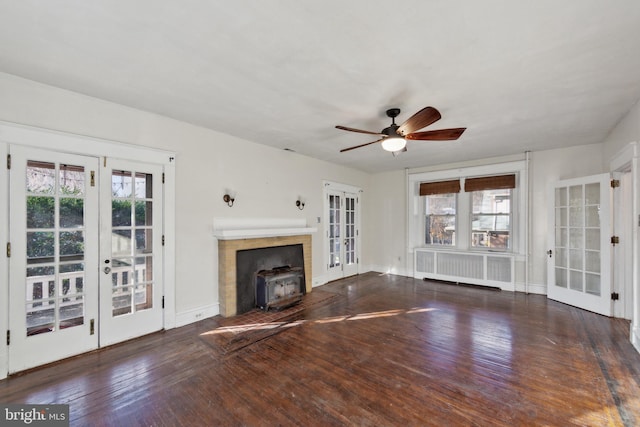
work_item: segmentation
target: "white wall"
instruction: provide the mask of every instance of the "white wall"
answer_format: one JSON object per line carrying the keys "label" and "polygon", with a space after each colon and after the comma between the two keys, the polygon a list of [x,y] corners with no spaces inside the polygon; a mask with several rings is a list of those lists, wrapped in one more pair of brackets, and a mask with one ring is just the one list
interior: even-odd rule
{"label": "white wall", "polygon": [[406,179],[405,170],[374,174],[371,179],[371,194],[367,194],[368,208],[365,212],[367,226],[365,236],[368,236],[368,242],[363,244],[369,249],[370,261],[369,269],[381,272],[412,276],[412,264],[407,267],[406,226],[407,222]]}
{"label": "white wall", "polygon": [[[0,120],[172,151],[176,153],[176,310],[180,325],[201,316],[214,314],[218,304],[217,242],[213,236],[213,218],[225,217],[268,218],[306,218],[309,226],[318,226],[317,217],[323,217],[322,207],[323,179],[361,187],[366,194],[369,188],[370,176],[366,173],[320,161],[293,153],[264,146],[175,120],[0,73]],[[322,232],[313,235],[313,276],[323,275]],[[231,209],[221,200],[227,189],[236,193],[236,202]],[[368,197],[364,197],[361,207],[363,211],[363,228],[367,228]],[[369,263],[368,245],[363,245],[361,260],[365,266]],[[302,212],[294,204],[299,195],[305,199],[306,205]]]}

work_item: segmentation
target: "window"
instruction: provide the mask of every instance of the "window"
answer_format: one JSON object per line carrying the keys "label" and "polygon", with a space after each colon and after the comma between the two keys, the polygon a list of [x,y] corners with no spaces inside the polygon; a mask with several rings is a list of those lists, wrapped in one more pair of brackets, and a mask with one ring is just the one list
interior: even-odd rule
{"label": "window", "polygon": [[488,248],[496,250],[506,250],[510,248],[512,191],[515,186],[515,174],[496,176],[488,176],[476,178],[469,178],[465,180],[465,192],[469,192],[471,196],[471,248]]}
{"label": "window", "polygon": [[498,251],[522,253],[524,241],[518,237],[524,234],[523,223],[518,216],[524,207],[521,189],[516,186],[520,179],[520,174],[525,172],[522,163],[512,163],[504,165],[422,173],[410,178],[409,221],[410,244],[414,247],[427,246],[444,250],[469,251]]}
{"label": "window", "polygon": [[425,238],[424,243],[428,245],[440,245],[453,246],[456,244],[455,237],[456,233],[457,195],[460,190],[460,179],[455,180],[421,183],[419,189],[420,196],[424,196],[425,204]]}
{"label": "window", "polygon": [[488,248],[502,250],[510,249],[511,219],[511,207],[512,189],[500,189],[498,190],[487,190],[475,191],[471,193],[472,205],[471,228],[471,246],[475,248]]}
{"label": "window", "polygon": [[425,197],[425,211],[426,215],[425,232],[425,243],[429,245],[446,245],[451,246],[455,245],[456,219],[456,205],[457,193],[442,194],[430,195]]}

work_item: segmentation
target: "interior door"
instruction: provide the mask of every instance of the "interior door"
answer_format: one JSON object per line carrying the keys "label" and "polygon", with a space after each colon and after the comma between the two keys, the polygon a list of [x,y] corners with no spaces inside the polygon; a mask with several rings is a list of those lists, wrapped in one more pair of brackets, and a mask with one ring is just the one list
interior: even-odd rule
{"label": "interior door", "polygon": [[162,216],[162,166],[107,158],[102,172],[101,205],[111,207],[101,211],[100,246],[101,271],[100,278],[100,345],[108,345],[163,329],[162,296],[163,289]]}
{"label": "interior door", "polygon": [[547,288],[548,298],[608,316],[611,316],[610,229],[610,196],[609,173],[555,182],[549,199],[554,201],[549,214],[549,248],[547,262],[548,279]]}
{"label": "interior door", "polygon": [[358,273],[359,244],[358,233],[358,196],[354,193],[335,191],[327,191],[327,221],[326,225],[327,277],[328,281],[350,276]]}
{"label": "interior door", "polygon": [[98,348],[97,320],[98,316],[98,192],[97,182],[98,158],[65,154],[13,145],[10,149],[11,158],[10,181],[10,220],[9,297],[10,301],[9,316],[10,335],[9,358],[9,372],[12,373]]}

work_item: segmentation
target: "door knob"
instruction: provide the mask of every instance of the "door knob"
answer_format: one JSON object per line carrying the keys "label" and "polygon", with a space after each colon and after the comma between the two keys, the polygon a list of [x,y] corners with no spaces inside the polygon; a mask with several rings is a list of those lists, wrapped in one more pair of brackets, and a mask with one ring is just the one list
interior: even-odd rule
{"label": "door knob", "polygon": [[552,256],[552,250],[548,250],[547,253],[551,259]]}
{"label": "door knob", "polygon": [[106,266],[103,271],[104,271],[105,274],[109,274],[111,272],[111,268],[107,266]]}

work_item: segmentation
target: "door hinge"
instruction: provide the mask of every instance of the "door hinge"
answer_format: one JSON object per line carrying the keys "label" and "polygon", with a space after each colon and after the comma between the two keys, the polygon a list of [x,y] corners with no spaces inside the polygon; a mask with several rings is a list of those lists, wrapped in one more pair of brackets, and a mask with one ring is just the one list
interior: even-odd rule
{"label": "door hinge", "polygon": [[95,331],[95,321],[96,320],[92,319],[90,321],[90,335],[94,335]]}
{"label": "door hinge", "polygon": [[163,171],[162,176],[162,182],[164,185],[165,181],[165,174]]}
{"label": "door hinge", "polygon": [[11,256],[11,244],[9,241],[6,246],[6,255],[9,259]]}
{"label": "door hinge", "polygon": [[619,300],[619,293],[615,292],[611,293],[611,300],[615,301],[618,300]]}
{"label": "door hinge", "polygon": [[6,345],[9,346],[10,344],[10,330],[7,330],[6,337]]}
{"label": "door hinge", "polygon": [[620,187],[620,181],[616,179],[612,179],[610,182],[611,188],[616,188]]}
{"label": "door hinge", "polygon": [[612,245],[620,244],[619,243],[619,237],[617,236],[612,236],[610,241]]}
{"label": "door hinge", "polygon": [[8,154],[7,157],[7,169],[11,170],[11,154]]}
{"label": "door hinge", "polygon": [[91,171],[90,174],[90,185],[91,187],[95,187],[95,171]]}
{"label": "door hinge", "polygon": [[166,308],[165,307],[165,298],[166,297],[162,296],[162,309]]}
{"label": "door hinge", "polygon": [[162,246],[165,246],[165,237],[166,236],[162,235]]}

